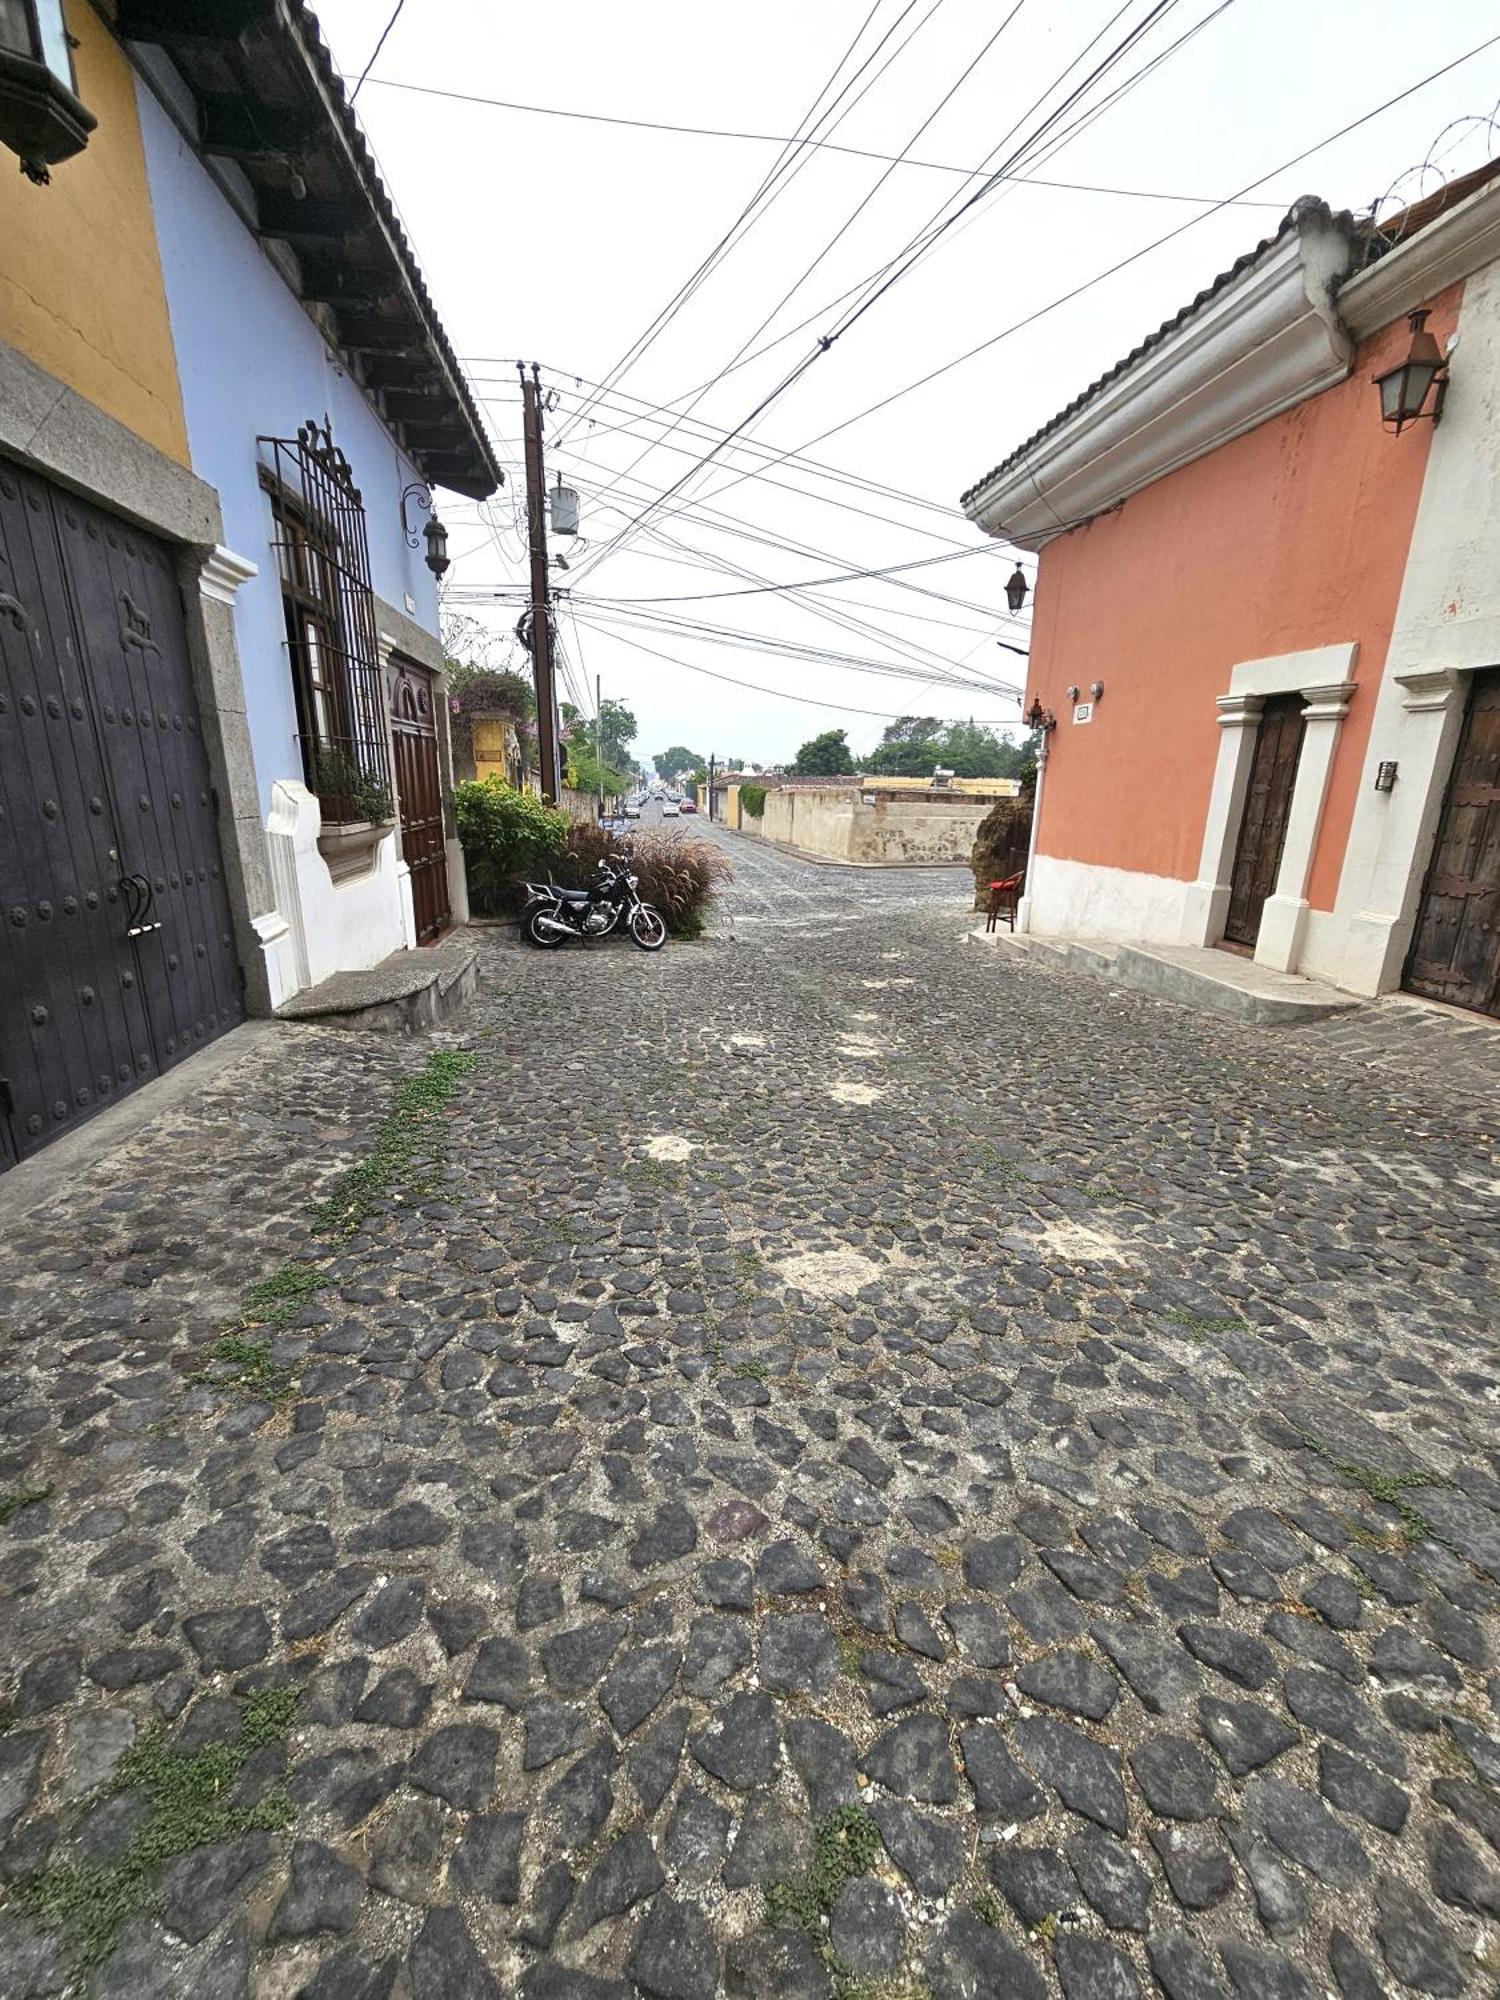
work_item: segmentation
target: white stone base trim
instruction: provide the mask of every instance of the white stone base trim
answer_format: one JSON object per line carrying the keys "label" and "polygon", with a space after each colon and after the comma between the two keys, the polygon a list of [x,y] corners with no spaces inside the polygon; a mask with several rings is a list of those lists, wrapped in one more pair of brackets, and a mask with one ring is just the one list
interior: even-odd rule
{"label": "white stone base trim", "polygon": [[1186,902],[1194,886],[1186,881],[1037,854],[1030,878],[1031,892],[1024,900],[1029,930],[1038,935],[1066,935],[1144,943],[1179,944],[1182,940]]}
{"label": "white stone base trim", "polygon": [[451,919],[455,926],[467,925],[470,919],[470,906],[467,885],[466,868],[461,844],[456,838],[445,841],[445,848]]}
{"label": "white stone base trim", "polygon": [[259,942],[264,961],[271,1008],[275,1009],[299,990],[296,954],[290,926],[278,909],[251,919],[251,926]]}
{"label": "white stone base trim", "polygon": [[272,786],[272,810],[265,828],[278,909],[273,915],[285,926],[285,936],[275,937],[277,1004],[339,971],[368,969],[415,939],[408,882],[404,907],[395,831],[382,836],[373,850],[369,868],[336,883],[318,849],[321,815],[318,799],[298,780],[278,780]]}

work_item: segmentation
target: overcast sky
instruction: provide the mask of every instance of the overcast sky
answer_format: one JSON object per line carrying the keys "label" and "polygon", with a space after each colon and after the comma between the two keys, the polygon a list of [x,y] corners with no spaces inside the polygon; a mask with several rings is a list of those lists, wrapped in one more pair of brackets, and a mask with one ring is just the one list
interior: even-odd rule
{"label": "overcast sky", "polygon": [[[839,325],[838,296],[895,260],[942,209],[981,186],[952,171],[1007,157],[1157,4],[1148,0],[828,0],[762,0],[753,8],[705,8],[699,0],[575,0],[568,8],[497,6],[490,0],[406,0],[357,105],[507,467],[508,485],[484,511],[448,495],[453,594],[506,641],[525,568],[516,357],[537,361],[559,401],[549,416],[549,469],[581,490],[583,531],[556,583],[577,589],[561,633],[575,677],[631,704],[644,754],[681,741],[698,752],[780,762],[811,734],[840,725],[866,750],[897,711],[1012,722],[1026,662],[993,642],[1027,637],[1004,613],[1011,559],[962,520],[958,493],[1262,236],[1303,192],[1355,209],[1420,188],[1413,172],[1451,121],[1492,111],[1500,97],[1500,41],[1333,144],[1329,136],[1500,31],[1490,0],[1168,0],[1146,33],[1025,156],[1015,180],[993,190],[725,450],[637,527],[630,523]],[[540,116],[435,92],[788,139],[820,101],[830,144],[921,161],[898,165],[836,152]],[[779,166],[775,200],[582,422],[575,416]],[[395,0],[313,0],[336,60],[352,82],[366,63]],[[806,597],[705,595],[947,557],[896,580],[863,578]],[[811,440],[1037,312],[1034,323],[820,443]],[[892,498],[739,448],[747,439],[897,490]],[[1450,171],[1476,165],[1490,149],[1473,126],[1444,141]],[[912,679],[767,650],[766,641],[891,665]],[[1183,233],[1051,312],[1041,310],[1167,233]],[[1069,137],[1065,128],[1160,56],[1150,74]],[[806,330],[724,377],[729,362],[815,314]],[[666,443],[660,410],[714,384]],[[1210,207],[1270,173],[1240,204]],[[690,619],[742,642],[683,630]]]}

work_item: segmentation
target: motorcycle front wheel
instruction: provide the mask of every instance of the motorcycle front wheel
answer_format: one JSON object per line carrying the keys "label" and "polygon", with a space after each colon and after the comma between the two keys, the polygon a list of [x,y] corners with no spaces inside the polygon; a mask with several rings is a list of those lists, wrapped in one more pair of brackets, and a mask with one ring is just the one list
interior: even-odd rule
{"label": "motorcycle front wheel", "polygon": [[551,914],[549,905],[538,905],[528,911],[523,920],[522,931],[528,942],[540,949],[557,949],[566,941],[565,937],[538,928],[538,920]]}
{"label": "motorcycle front wheel", "polygon": [[640,904],[632,911],[630,919],[630,932],[634,942],[643,950],[654,952],[661,949],[666,940],[667,933],[665,923],[659,912],[649,905]]}

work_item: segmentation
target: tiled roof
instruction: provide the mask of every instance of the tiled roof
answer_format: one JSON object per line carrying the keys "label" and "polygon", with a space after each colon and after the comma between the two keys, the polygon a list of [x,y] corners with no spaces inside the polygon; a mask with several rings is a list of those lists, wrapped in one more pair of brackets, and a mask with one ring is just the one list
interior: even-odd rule
{"label": "tiled roof", "polygon": [[1302,197],[1292,206],[1276,231],[1245,253],[1177,312],[1082,391],[1077,396],[961,495],[960,505],[965,507],[985,486],[1028,456],[1039,444],[1204,307],[1211,300],[1254,265],[1309,213],[1329,214],[1326,204],[1316,197]]}

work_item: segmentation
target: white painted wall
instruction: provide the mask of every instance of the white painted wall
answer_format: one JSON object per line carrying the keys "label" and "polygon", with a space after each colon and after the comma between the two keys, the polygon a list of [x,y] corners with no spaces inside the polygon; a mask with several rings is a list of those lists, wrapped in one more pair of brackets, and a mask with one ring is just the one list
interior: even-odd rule
{"label": "white painted wall", "polygon": [[1076,936],[1148,943],[1181,944],[1190,882],[1037,854],[1029,881],[1029,930],[1040,935]]}
{"label": "white painted wall", "polygon": [[[1374,993],[1399,987],[1473,672],[1500,665],[1500,262],[1467,279],[1451,353],[1450,380],[1442,420],[1436,429],[1336,901],[1337,924],[1308,944],[1322,974],[1360,993]],[[1376,768],[1387,759],[1398,763],[1398,780],[1389,794],[1374,791]]]}

